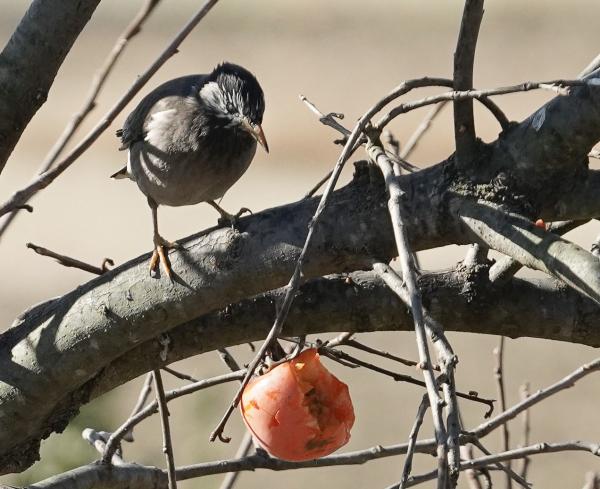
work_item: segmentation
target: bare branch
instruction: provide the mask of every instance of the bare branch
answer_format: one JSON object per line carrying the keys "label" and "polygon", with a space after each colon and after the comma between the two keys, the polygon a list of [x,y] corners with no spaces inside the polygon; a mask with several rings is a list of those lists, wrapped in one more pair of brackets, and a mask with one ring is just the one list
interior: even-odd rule
{"label": "bare branch", "polygon": [[[504,352],[505,336],[500,336],[499,345],[494,350],[495,363],[494,374],[496,381],[498,396],[500,403],[500,408],[503,413],[506,409],[506,401],[503,371]],[[507,422],[502,425],[502,447],[503,451],[508,451],[510,448],[510,435]],[[512,489],[512,478],[508,473],[507,475],[506,485],[507,489]],[[510,470],[510,461],[508,461],[507,466]]]}
{"label": "bare branch", "polygon": [[412,461],[419,430],[426,412],[429,406],[429,400],[427,395],[424,395],[418,408],[416,417],[413,426],[409,435],[408,447],[401,479],[399,485],[399,489],[404,489],[404,488],[412,470]]}
{"label": "bare branch", "polygon": [[166,398],[161,376],[159,368],[153,371],[154,388],[156,395],[156,400],[161,421],[161,425],[163,437],[163,452],[165,455],[167,463],[168,485],[169,489],[176,489],[177,486],[176,481],[175,467],[172,443],[170,431],[169,419],[169,415]]}
{"label": "bare branch", "polygon": [[26,246],[34,251],[39,255],[46,256],[53,258],[60,264],[66,267],[70,267],[75,268],[98,275],[101,275],[108,271],[107,265],[114,266],[114,261],[109,258],[104,258],[100,267],[97,267],[73,258],[59,254],[48,249],[31,243],[27,243]]}
{"label": "bare branch", "polygon": [[[417,286],[416,278],[411,250],[409,246],[400,205],[404,194],[394,174],[392,164],[378,141],[378,134],[368,134],[369,140],[367,151],[372,162],[379,166],[384,176],[389,197],[388,206],[391,219],[403,277],[409,297],[409,302],[414,321],[419,360],[422,365],[433,421],[438,447],[437,451],[438,461],[438,476],[437,485],[438,489],[446,489],[448,479],[447,440],[446,428],[441,413],[442,401],[438,393],[437,385],[428,348],[420,291]],[[382,271],[382,275],[393,273],[390,269],[386,270],[385,265],[381,264],[377,268]]]}
{"label": "bare branch", "polygon": [[[481,98],[540,89],[546,90],[555,91],[555,87],[564,87],[593,86],[588,81],[576,80],[564,80],[560,79],[543,82],[526,82],[511,86],[488,89],[475,89],[460,91],[453,91],[427,97],[411,102],[404,103],[399,105],[390,111],[375,124],[376,129],[382,130],[395,118],[400,115],[419,108],[429,105],[437,104],[444,101],[461,101]],[[561,90],[561,95],[567,95],[571,92]]]}
{"label": "bare branch", "polygon": [[[456,49],[454,55],[454,90],[459,91],[471,90],[473,86],[473,69],[476,46],[479,30],[483,15],[483,0],[465,0],[465,4]],[[473,99],[454,100],[454,125],[455,131],[456,153],[459,167],[465,168],[467,164],[471,163],[476,154],[476,136],[473,111]]]}
{"label": "bare branch", "polygon": [[588,363],[580,367],[566,377],[552,385],[544,389],[539,390],[527,398],[505,411],[490,420],[486,421],[477,427],[473,432],[479,438],[488,434],[492,431],[515,417],[525,410],[553,395],[568,388],[573,387],[578,380],[590,374],[600,370],[600,357],[594,361]]}
{"label": "bare branch", "polygon": [[[521,446],[528,446],[530,443],[530,411],[527,409],[523,411],[522,416],[523,436]],[[522,465],[520,471],[521,476],[525,479],[527,476],[530,460],[527,456],[522,459]],[[521,399],[523,401],[529,397],[529,386],[526,382],[520,389]]]}
{"label": "bare branch", "polygon": [[[133,415],[128,420],[112,433],[106,444],[106,448],[102,457],[102,462],[106,464],[111,460],[112,456],[116,451],[120,441],[126,433],[132,430],[134,426],[158,411],[158,402],[154,401]],[[165,402],[168,402],[179,397],[193,393],[222,383],[234,381],[243,378],[246,370],[241,370],[209,379],[199,381],[165,393]]]}
{"label": "bare branch", "polygon": [[434,120],[441,112],[448,102],[444,101],[434,105],[432,109],[428,112],[420,124],[399,153],[398,156],[404,159],[409,158],[412,153],[416,148],[419,141],[431,126]]}
{"label": "bare branch", "polygon": [[77,3],[69,2],[38,0],[32,2],[17,28],[0,55],[0,142],[0,173],[4,168],[6,162],[30,120],[45,101],[57,73],[73,44],[97,7],[99,0],[83,0]]}

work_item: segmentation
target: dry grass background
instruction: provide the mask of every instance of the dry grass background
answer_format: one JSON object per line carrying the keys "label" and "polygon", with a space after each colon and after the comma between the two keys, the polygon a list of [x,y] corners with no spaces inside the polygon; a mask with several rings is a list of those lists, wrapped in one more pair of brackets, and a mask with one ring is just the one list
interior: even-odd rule
{"label": "dry grass background", "polygon": [[[246,205],[255,211],[299,199],[332,165],[340,149],[330,142],[337,136],[317,121],[299,102],[298,93],[304,93],[324,111],[342,111],[350,125],[370,104],[403,79],[429,75],[451,76],[452,58],[463,2],[404,0],[283,2],[274,0],[222,0],[184,44],[181,49],[151,81],[149,87],[180,74],[207,71],[223,59],[239,62],[256,73],[267,95],[267,108],[264,126],[272,152],[259,152],[250,170],[222,201],[230,211]],[[20,216],[1,243],[0,317],[3,330],[28,305],[66,292],[90,278],[86,273],[62,267],[25,249],[27,240],[95,263],[108,255],[120,263],[151,249],[151,220],[145,200],[133,184],[107,179],[124,162],[113,134],[123,117],[60,179],[33,201],[35,214]],[[599,51],[600,32],[594,22],[600,14],[598,0],[501,0],[488,0],[476,57],[475,85],[482,88],[524,81],[575,76]],[[84,100],[92,75],[141,1],[104,0],[61,70],[47,102],[29,126],[0,179],[0,198],[26,183],[68,119]],[[370,373],[345,371],[332,367],[350,385],[358,418],[348,449],[401,442],[407,436],[421,394],[416,387],[398,384]],[[94,459],[96,455],[78,436],[84,426],[111,430],[127,416],[140,386],[140,378],[87,405],[63,435],[54,435],[43,444],[42,461],[23,474],[3,478],[3,482],[25,484]],[[233,455],[243,430],[237,418],[227,428],[234,439],[230,446],[208,443],[207,437],[233,392],[229,385],[174,402],[172,406],[176,462],[181,465]],[[534,390],[557,379],[598,354],[592,348],[534,340],[508,340],[506,351],[506,372],[509,403],[518,400],[518,386],[527,379]],[[532,410],[532,440],[600,439],[598,416],[600,385],[597,375]],[[86,129],[96,120],[158,53],[199,3],[188,0],[165,0],[122,59]],[[238,487],[384,487],[400,477],[402,458],[393,458],[363,466],[281,473],[244,473]],[[460,357],[458,385],[495,398],[492,350],[498,340],[492,337],[452,334],[451,338]],[[571,453],[536,457],[530,473],[536,488],[581,487],[586,470],[600,470],[600,462],[589,454]],[[175,239],[214,224],[217,215],[208,205],[161,210],[161,229],[166,237]],[[423,165],[434,163],[452,153],[451,111],[447,110],[423,141],[413,159]],[[144,464],[164,465],[157,419],[142,424],[135,444],[126,448],[126,457]],[[550,97],[544,93],[529,93],[496,99],[513,120],[521,119]],[[362,338],[407,357],[416,357],[412,334],[381,334]],[[0,20],[0,42],[5,43],[29,2],[4,0]],[[199,379],[225,371],[214,353],[185,361],[181,367]],[[463,257],[464,249],[450,247],[421,254],[430,269],[450,266]],[[495,139],[498,128],[486,113],[476,112],[479,134],[486,140]],[[393,130],[405,141],[423,114],[409,114],[398,121]],[[599,227],[595,222],[569,235],[587,249]],[[463,402],[468,427],[480,422],[483,409]],[[220,476],[181,484],[185,487],[218,487]],[[418,456],[415,472],[433,468],[433,458]],[[485,441],[489,449],[499,448],[497,434]],[[235,348],[241,359],[249,357],[248,348]],[[521,434],[518,421],[512,431],[516,444]],[[431,436],[431,426],[424,425],[423,436]]]}

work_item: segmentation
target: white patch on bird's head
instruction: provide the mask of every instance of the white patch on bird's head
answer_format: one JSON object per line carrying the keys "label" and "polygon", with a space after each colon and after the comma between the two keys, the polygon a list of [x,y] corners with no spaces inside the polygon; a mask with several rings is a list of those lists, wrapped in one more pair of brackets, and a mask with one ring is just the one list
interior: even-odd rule
{"label": "white patch on bird's head", "polygon": [[244,114],[244,101],[240,92],[236,91],[226,91],[217,83],[212,81],[205,84],[201,89],[199,93],[201,99],[207,107],[213,110],[216,116],[232,120],[232,122],[241,120]]}

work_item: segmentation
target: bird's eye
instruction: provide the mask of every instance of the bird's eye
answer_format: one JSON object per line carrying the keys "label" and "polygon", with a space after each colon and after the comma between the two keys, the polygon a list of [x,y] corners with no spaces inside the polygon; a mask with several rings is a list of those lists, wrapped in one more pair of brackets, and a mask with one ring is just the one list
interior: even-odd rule
{"label": "bird's eye", "polygon": [[235,108],[233,104],[230,102],[228,102],[226,108],[229,113],[233,113],[235,112]]}

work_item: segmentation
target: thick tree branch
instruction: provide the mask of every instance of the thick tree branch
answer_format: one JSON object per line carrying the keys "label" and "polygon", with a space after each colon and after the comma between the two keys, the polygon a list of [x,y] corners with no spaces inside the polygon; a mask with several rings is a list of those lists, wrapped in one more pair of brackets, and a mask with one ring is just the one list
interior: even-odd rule
{"label": "thick tree branch", "polygon": [[31,119],[47,98],[48,92],[60,67],[75,41],[95,10],[100,0],[83,0],[76,2],[65,2],[61,0],[35,0],[31,4],[20,23],[0,55],[0,123],[0,173],[23,132]]}

